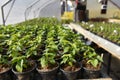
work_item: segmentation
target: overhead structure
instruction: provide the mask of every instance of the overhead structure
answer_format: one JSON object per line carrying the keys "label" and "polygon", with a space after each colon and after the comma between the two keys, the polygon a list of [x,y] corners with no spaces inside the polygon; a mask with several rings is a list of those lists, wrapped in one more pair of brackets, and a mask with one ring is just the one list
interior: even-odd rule
{"label": "overhead structure", "polygon": [[61,13],[61,9],[59,8],[61,8],[60,4],[60,0],[55,1],[57,0],[37,0],[37,1],[33,3],[33,4],[26,8],[24,15],[25,15],[25,20],[27,20],[31,18],[32,16],[32,18],[43,17],[55,17],[60,20]]}
{"label": "overhead structure", "polygon": [[[13,24],[21,22],[27,20],[39,17],[57,17],[59,20],[61,17],[61,8],[60,1],[62,0],[4,0],[6,3],[5,4],[1,6],[1,10],[2,14],[0,14],[0,19],[1,17],[0,24],[6,25],[9,24]],[[108,4],[107,8],[104,4],[103,7],[102,4],[98,4],[99,1],[101,3],[102,0],[81,0],[76,0],[76,4],[78,2],[80,2],[79,7],[81,4],[81,8],[75,12],[79,14],[78,16],[77,14],[79,20],[81,21],[88,20],[88,16],[90,18],[99,17],[112,18],[114,16],[119,18],[119,16],[120,12],[118,11],[120,8],[120,0],[108,0]],[[107,10],[105,15],[100,14],[100,9],[102,10],[105,9]],[[63,0],[66,1],[71,1],[69,0]],[[69,10],[69,6],[66,5],[68,8]],[[102,9],[101,9],[101,5],[102,6],[103,9]],[[0,3],[2,3],[2,0],[1,1]],[[107,1],[105,0],[103,0],[103,1]],[[94,2],[94,6],[93,4]],[[112,9],[111,7],[112,5]],[[7,1],[9,2],[6,2]],[[67,8],[66,9],[67,11]],[[72,9],[73,11],[73,8]]]}
{"label": "overhead structure", "polygon": [[[38,0],[36,1],[28,7],[26,8],[25,13],[25,20],[27,20],[27,16],[28,17],[30,12],[34,5],[35,5],[41,0]],[[28,11],[29,11],[29,12],[28,13]]]}
{"label": "overhead structure", "polygon": [[[7,0],[4,2],[8,1],[7,3],[6,3],[2,6],[1,7],[2,14],[0,14],[0,19],[1,17],[0,24],[6,25],[10,24],[14,24],[22,22],[26,20],[27,20],[40,17],[55,17],[60,20],[61,16],[61,11],[60,0]],[[5,1],[2,1],[3,2]],[[0,3],[1,5],[1,2]]]}
{"label": "overhead structure", "polygon": [[[12,9],[15,2],[15,0],[10,0],[8,1],[4,4],[1,6],[1,10],[2,14],[3,25],[5,26],[5,24],[10,13]],[[10,3],[12,1],[13,1],[10,8],[6,17],[5,16],[4,11],[4,7]]]}
{"label": "overhead structure", "polygon": [[119,9],[120,9],[120,0],[108,0],[113,4]]}
{"label": "overhead structure", "polygon": [[61,11],[60,0],[47,0],[50,2],[47,3],[39,9],[38,13],[38,17],[53,17],[58,19],[59,21],[61,18]]}

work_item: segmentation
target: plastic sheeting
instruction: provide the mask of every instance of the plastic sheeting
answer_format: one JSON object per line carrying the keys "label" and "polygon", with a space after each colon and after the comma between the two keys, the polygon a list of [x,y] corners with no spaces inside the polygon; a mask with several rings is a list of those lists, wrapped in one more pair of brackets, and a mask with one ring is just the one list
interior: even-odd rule
{"label": "plastic sheeting", "polygon": [[116,5],[120,10],[120,0],[109,0],[112,1],[114,5]]}
{"label": "plastic sheeting", "polygon": [[[25,21],[26,18],[27,20],[30,19],[40,17],[55,17],[59,19],[60,19],[61,15],[61,13],[60,0],[15,0],[15,2],[12,9],[11,10],[11,11],[6,21],[6,24],[13,24],[18,23],[24,21]],[[12,4],[13,0],[8,4],[8,5],[4,7],[4,11],[5,17],[6,18],[10,8]],[[0,8],[6,1],[10,1],[8,0],[1,0],[0,4]],[[0,19],[0,24],[2,24],[2,16],[0,11],[0,17],[1,21]]]}
{"label": "plastic sheeting", "polygon": [[[11,11],[7,19],[6,24],[10,24],[19,23],[17,22],[25,21],[26,18],[27,20],[30,19],[40,17],[57,17],[59,20],[61,16],[61,13],[60,0],[15,0],[15,2]],[[109,1],[108,3],[107,14],[103,15],[100,14],[101,6],[102,5],[98,3],[98,0],[87,0],[87,8],[89,11],[89,16],[90,18],[95,17],[108,17],[106,18],[115,17],[120,17],[120,9],[119,9],[114,5],[118,5],[116,6],[120,7],[120,0],[110,0],[114,3],[112,3]],[[11,6],[12,2],[10,2],[7,6],[6,5],[4,9],[5,17],[6,19],[7,15],[7,14]],[[0,7],[6,2],[10,0],[0,0]],[[38,2],[33,6],[29,9],[27,10],[25,10],[29,7],[34,3],[37,1],[40,1]],[[2,24],[2,20],[1,9],[0,12],[0,24]]]}

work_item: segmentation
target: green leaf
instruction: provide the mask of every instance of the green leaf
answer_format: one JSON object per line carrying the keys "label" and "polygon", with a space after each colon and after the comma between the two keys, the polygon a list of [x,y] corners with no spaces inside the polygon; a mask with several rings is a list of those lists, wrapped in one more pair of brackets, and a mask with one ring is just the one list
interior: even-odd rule
{"label": "green leaf", "polygon": [[46,59],[43,57],[40,59],[40,63],[42,68],[46,67],[48,63]]}
{"label": "green leaf", "polygon": [[16,47],[18,51],[22,51],[21,47],[19,46]]}
{"label": "green leaf", "polygon": [[76,50],[74,48],[72,51],[73,56],[74,55],[76,55]]}
{"label": "green leaf", "polygon": [[12,40],[8,40],[7,43],[9,45],[13,44],[12,43]]}
{"label": "green leaf", "polygon": [[63,64],[67,63],[68,59],[68,57],[64,57],[62,61]]}
{"label": "green leaf", "polygon": [[102,57],[98,55],[97,58],[100,62],[103,62],[103,58]]}
{"label": "green leaf", "polygon": [[33,51],[33,54],[36,55],[37,55],[37,51]]}
{"label": "green leaf", "polygon": [[71,62],[67,63],[71,66],[73,66],[73,63]]}
{"label": "green leaf", "polygon": [[19,59],[16,57],[15,56],[12,60],[12,64],[13,64],[17,63]]}
{"label": "green leaf", "polygon": [[96,53],[92,52],[94,53],[89,52],[88,56],[90,57],[88,58],[92,58],[92,57],[96,56]]}
{"label": "green leaf", "polygon": [[97,59],[93,59],[95,60],[91,60],[90,63],[95,67],[97,67],[98,63],[99,63]]}
{"label": "green leaf", "polygon": [[70,52],[69,51],[69,47],[65,47],[64,50],[63,54],[64,53]]}
{"label": "green leaf", "polygon": [[17,62],[16,66],[16,70],[19,72],[22,72],[23,70],[23,60],[19,61],[21,62]]}
{"label": "green leaf", "polygon": [[50,59],[49,61],[51,64],[55,64],[56,63],[54,59]]}
{"label": "green leaf", "polygon": [[73,58],[70,58],[70,61],[74,63],[77,61]]}
{"label": "green leaf", "polygon": [[18,72],[22,72],[22,69],[20,65],[18,64],[16,65],[16,69]]}
{"label": "green leaf", "polygon": [[0,53],[0,58],[1,60],[2,56]]}

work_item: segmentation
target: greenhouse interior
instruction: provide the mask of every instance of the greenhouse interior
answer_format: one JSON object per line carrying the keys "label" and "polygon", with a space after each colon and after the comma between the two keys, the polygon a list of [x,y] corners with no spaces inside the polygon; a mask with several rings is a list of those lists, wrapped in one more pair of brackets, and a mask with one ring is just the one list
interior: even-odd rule
{"label": "greenhouse interior", "polygon": [[120,0],[0,0],[0,8],[1,6],[0,13],[0,80],[120,80],[120,22]]}

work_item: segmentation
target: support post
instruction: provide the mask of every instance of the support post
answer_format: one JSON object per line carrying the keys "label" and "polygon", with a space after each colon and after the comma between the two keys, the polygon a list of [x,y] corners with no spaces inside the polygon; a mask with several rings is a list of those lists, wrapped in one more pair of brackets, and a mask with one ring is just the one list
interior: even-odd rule
{"label": "support post", "polygon": [[2,16],[3,26],[5,26],[5,22],[4,13],[3,7],[1,7]]}
{"label": "support post", "polygon": [[108,53],[109,54],[108,59],[108,63],[107,70],[107,74],[110,75],[111,67],[111,55],[112,54]]}
{"label": "support post", "polygon": [[3,26],[5,26],[5,21],[4,12],[4,8],[7,4],[11,2],[13,0],[10,0],[8,1],[4,4],[1,6],[2,18],[3,22]]}
{"label": "support post", "polygon": [[65,0],[65,12],[69,11],[68,10],[67,0]]}

